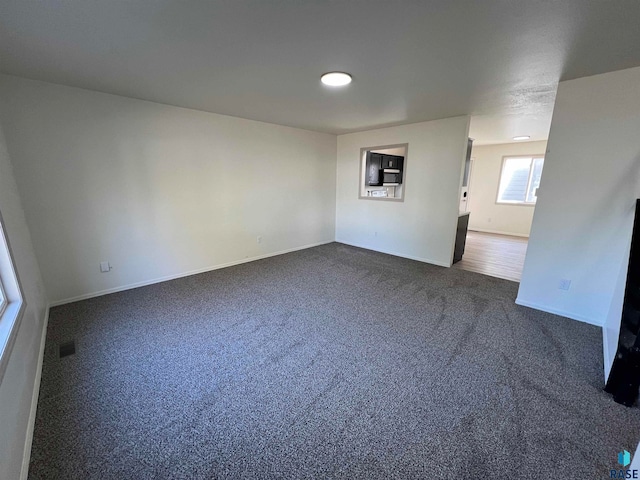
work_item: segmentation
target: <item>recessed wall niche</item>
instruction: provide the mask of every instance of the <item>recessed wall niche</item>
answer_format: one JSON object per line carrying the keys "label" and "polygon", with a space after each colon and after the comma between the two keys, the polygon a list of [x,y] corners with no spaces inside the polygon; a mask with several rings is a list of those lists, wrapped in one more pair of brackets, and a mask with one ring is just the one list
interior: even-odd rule
{"label": "recessed wall niche", "polygon": [[382,146],[361,148],[360,155],[359,199],[386,201],[404,201],[407,166],[408,144],[398,144]]}

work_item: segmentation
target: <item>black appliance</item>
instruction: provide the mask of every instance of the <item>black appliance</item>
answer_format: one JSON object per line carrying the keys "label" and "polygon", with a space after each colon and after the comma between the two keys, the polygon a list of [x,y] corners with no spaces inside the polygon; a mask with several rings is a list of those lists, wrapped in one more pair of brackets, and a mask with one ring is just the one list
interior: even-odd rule
{"label": "black appliance", "polygon": [[381,175],[382,179],[382,186],[394,186],[402,184],[402,172],[398,169],[382,169]]}
{"label": "black appliance", "polygon": [[400,156],[376,153],[368,151],[366,158],[366,175],[365,182],[367,186],[393,186],[402,184],[403,175],[404,157]]}

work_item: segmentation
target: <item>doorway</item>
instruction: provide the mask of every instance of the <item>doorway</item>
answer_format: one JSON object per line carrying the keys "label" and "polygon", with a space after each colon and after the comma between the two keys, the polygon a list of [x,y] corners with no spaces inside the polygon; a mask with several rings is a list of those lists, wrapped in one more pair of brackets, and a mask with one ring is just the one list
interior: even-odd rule
{"label": "doorway", "polygon": [[471,165],[466,198],[461,198],[460,210],[469,212],[468,230],[464,252],[461,260],[454,264],[455,268],[471,271],[509,280],[519,282],[521,277],[542,173],[546,148],[546,141],[536,141],[489,145],[473,145],[471,153]]}

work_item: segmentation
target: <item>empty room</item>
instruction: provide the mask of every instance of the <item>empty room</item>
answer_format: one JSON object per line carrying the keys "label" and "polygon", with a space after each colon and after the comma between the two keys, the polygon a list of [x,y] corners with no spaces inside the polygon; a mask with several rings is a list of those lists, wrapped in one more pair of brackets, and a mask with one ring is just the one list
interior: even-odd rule
{"label": "empty room", "polygon": [[[640,4],[635,1],[332,1],[117,1],[104,2],[12,0],[0,4],[0,480],[99,479],[595,479],[640,477],[640,372],[640,141]],[[482,240],[514,242],[517,262],[496,275],[492,250],[477,247]]]}

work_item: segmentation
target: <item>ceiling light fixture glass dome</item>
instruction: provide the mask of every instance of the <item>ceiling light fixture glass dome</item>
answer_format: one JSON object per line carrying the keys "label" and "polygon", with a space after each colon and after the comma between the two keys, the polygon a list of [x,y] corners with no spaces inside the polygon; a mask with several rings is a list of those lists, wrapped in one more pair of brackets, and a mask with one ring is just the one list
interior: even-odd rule
{"label": "ceiling light fixture glass dome", "polygon": [[348,85],[353,80],[350,74],[343,72],[329,72],[321,75],[321,82],[326,85],[335,87]]}

